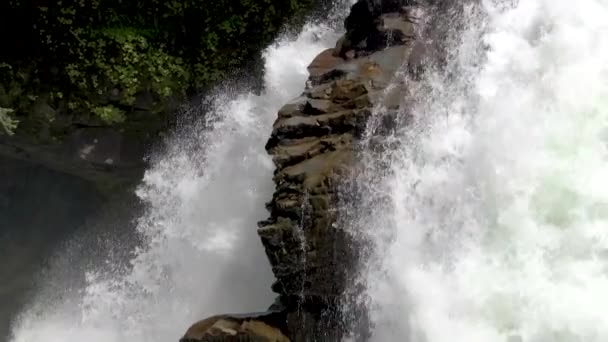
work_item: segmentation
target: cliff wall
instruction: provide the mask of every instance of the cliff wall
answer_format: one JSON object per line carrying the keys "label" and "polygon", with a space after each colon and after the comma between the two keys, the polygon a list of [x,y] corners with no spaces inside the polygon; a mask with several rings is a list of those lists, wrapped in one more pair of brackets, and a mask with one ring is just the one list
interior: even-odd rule
{"label": "cliff wall", "polygon": [[[352,6],[351,11],[345,22],[346,34],[336,43],[336,47],[322,52],[312,62],[308,68],[310,75],[303,93],[285,105],[279,112],[266,147],[276,166],[274,174],[276,190],[267,206],[271,217],[259,223],[258,231],[276,278],[273,289],[280,296],[268,313],[252,316],[251,320],[260,320],[277,328],[282,338],[266,338],[247,331],[237,324],[227,330],[199,322],[185,335],[184,341],[216,341],[209,336],[226,341],[242,341],[235,336],[248,336],[253,341],[282,341],[283,337],[293,341],[340,341],[346,332],[358,325],[360,338],[367,333],[357,314],[345,314],[342,309],[357,266],[358,248],[347,228],[339,224],[340,189],[357,168],[357,145],[365,134],[383,134],[365,131],[368,121],[380,107],[387,124],[379,126],[391,130],[390,113],[397,115],[399,107],[407,96],[402,73],[408,73],[415,77],[420,70],[424,53],[423,45],[417,43],[417,8],[409,1],[388,1],[360,0]],[[346,316],[354,317],[355,322],[349,322]],[[272,323],[267,320],[268,315],[273,316]]]}

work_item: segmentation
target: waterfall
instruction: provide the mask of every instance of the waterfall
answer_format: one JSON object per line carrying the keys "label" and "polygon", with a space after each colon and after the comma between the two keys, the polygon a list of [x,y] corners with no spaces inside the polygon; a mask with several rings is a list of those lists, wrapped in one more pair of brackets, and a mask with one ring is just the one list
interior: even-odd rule
{"label": "waterfall", "polygon": [[608,294],[608,96],[608,2],[600,0],[537,0],[515,1],[488,0],[462,3],[459,10],[467,22],[448,44],[448,65],[444,71],[429,71],[422,83],[407,80],[417,97],[405,105],[411,118],[384,141],[390,152],[366,155],[367,170],[358,182],[367,182],[356,214],[351,222],[369,242],[372,252],[361,275],[374,328],[373,341],[452,342],[587,342],[608,340]]}
{"label": "waterfall", "polygon": [[[345,183],[339,222],[354,235],[361,268],[352,290],[355,303],[345,304],[344,314],[371,320],[371,341],[450,342],[608,342],[608,212],[608,3],[604,0],[465,0],[449,2],[428,1],[427,10],[436,9],[427,25],[441,24],[437,49],[441,67],[427,67],[424,73],[410,77],[405,69],[388,89],[407,89],[398,112],[377,105],[358,149],[361,165]],[[254,224],[265,217],[264,203],[271,198],[273,165],[264,148],[279,108],[302,90],[308,75],[305,67],[323,49],[334,45],[339,36],[330,24],[307,25],[297,37],[283,37],[265,50],[265,87],[261,96],[229,87],[217,88],[211,111],[169,138],[168,147],[154,160],[137,192],[146,209],[137,222],[138,241],[115,245],[109,254],[132,255],[125,266],[111,258],[99,260],[97,267],[84,267],[67,252],[63,264],[82,273],[84,285],[75,287],[60,275],[47,278],[13,325],[11,342],[69,342],[176,341],[191,322],[213,314],[264,310],[274,299],[269,287],[273,279]],[[312,249],[302,240],[301,249]]]}
{"label": "waterfall", "polygon": [[[50,341],[63,342],[177,341],[191,323],[213,314],[266,310],[276,296],[269,291],[273,277],[256,230],[256,222],[268,215],[263,204],[271,198],[273,189],[272,174],[274,167],[264,148],[280,106],[302,91],[308,74],[306,67],[320,51],[334,45],[338,35],[330,24],[310,24],[296,38],[285,36],[265,50],[265,87],[261,96],[227,87],[219,89],[213,100],[213,110],[187,128],[180,129],[169,141],[169,146],[147,171],[137,194],[146,206],[145,214],[137,221],[137,231],[142,241],[127,266],[113,265],[111,260],[101,260],[98,267],[85,269],[85,284],[80,288],[69,288],[69,280],[58,277],[45,278],[30,304],[13,324],[12,342]],[[79,269],[78,260],[68,259],[67,267]],[[51,269],[46,274],[61,273],[60,269]],[[125,247],[118,244],[112,247],[118,249]]]}

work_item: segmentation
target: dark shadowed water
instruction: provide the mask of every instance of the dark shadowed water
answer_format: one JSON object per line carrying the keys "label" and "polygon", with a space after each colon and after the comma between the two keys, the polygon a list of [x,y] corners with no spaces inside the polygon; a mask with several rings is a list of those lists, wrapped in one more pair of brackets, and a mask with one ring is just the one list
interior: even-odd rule
{"label": "dark shadowed water", "polygon": [[[104,199],[92,184],[72,176],[52,171],[40,166],[24,162],[0,158],[0,342],[6,341],[11,322],[24,305],[28,304],[39,283],[56,277],[47,270],[51,264],[60,262],[67,263],[65,270],[75,272],[85,264],[84,259],[91,257],[102,248],[103,236],[111,232],[100,229],[96,216],[105,216],[104,221],[114,220],[129,221],[126,206],[119,206],[123,210],[110,209],[104,205]],[[59,258],[57,252],[68,244],[80,244],[81,248],[72,248],[71,256]],[[129,235],[129,224],[111,225],[111,227],[121,227]],[[87,241],[80,237],[88,236]]]}

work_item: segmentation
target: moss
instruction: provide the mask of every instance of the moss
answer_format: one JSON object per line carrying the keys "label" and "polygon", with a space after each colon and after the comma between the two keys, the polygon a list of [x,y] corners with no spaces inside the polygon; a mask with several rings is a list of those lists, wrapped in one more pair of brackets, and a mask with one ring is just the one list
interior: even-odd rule
{"label": "moss", "polygon": [[0,108],[0,129],[1,127],[0,134],[14,135],[13,134],[14,130],[17,128],[18,122],[18,121],[12,118],[10,114],[14,111],[12,109],[4,108]]}
{"label": "moss", "polygon": [[99,117],[104,123],[110,124],[117,123],[121,123],[125,121],[125,112],[111,105],[107,105],[105,106],[95,107],[92,109],[93,113]]}

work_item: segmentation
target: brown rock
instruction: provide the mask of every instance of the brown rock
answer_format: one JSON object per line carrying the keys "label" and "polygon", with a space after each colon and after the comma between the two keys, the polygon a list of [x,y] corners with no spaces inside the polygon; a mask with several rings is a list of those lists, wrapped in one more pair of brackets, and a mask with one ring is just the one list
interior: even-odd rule
{"label": "brown rock", "polygon": [[308,70],[311,77],[317,77],[327,73],[333,70],[338,66],[344,62],[344,59],[334,56],[334,49],[327,49],[318,55],[308,67]]}
{"label": "brown rock", "polygon": [[342,36],[342,37],[338,39],[334,48],[332,51],[332,56],[337,57],[341,57],[340,54],[340,53],[344,48],[345,44],[346,36]]}
{"label": "brown rock", "polygon": [[[233,330],[240,325],[236,322],[227,320],[227,316],[220,315],[216,316],[213,316],[195,323],[187,330],[181,341],[200,341],[204,338],[210,336],[216,336],[219,330],[225,329],[229,329]],[[235,335],[236,331],[232,334]]]}
{"label": "brown rock", "polygon": [[367,89],[362,83],[353,80],[343,79],[332,83],[331,93],[334,100],[339,103],[347,102],[352,100],[367,93]]}
{"label": "brown rock", "polygon": [[352,134],[347,134],[349,133],[336,136],[329,136],[321,138],[306,138],[285,143],[280,144],[270,152],[276,165],[281,168],[294,164],[306,159],[311,158],[327,151],[333,151],[343,149],[348,146],[352,146],[353,138]]}
{"label": "brown rock", "polygon": [[217,315],[200,321],[192,325],[180,341],[183,342],[276,342],[289,342],[290,340],[278,328],[274,327],[263,321],[254,318],[226,315]]}
{"label": "brown rock", "polygon": [[302,111],[305,114],[315,115],[328,113],[332,111],[338,111],[342,109],[330,100],[316,99],[308,99]]}
{"label": "brown rock", "polygon": [[279,110],[278,114],[279,118],[287,118],[300,115],[302,114],[302,111],[307,101],[307,97],[301,96],[292,100],[286,104]]}
{"label": "brown rock", "polygon": [[331,91],[332,83],[326,83],[318,85],[312,86],[311,86],[306,89],[304,94],[308,97],[314,99],[330,99],[331,97]]}
{"label": "brown rock", "polygon": [[384,15],[384,29],[390,29],[397,30],[403,33],[405,37],[411,40],[414,39],[415,34],[415,30],[414,26],[411,21],[409,21],[406,17],[398,15]]}
{"label": "brown rock", "polygon": [[241,330],[252,335],[259,337],[261,341],[270,342],[290,342],[289,338],[282,334],[280,330],[265,323],[260,321],[253,321],[245,321],[241,326]]}

